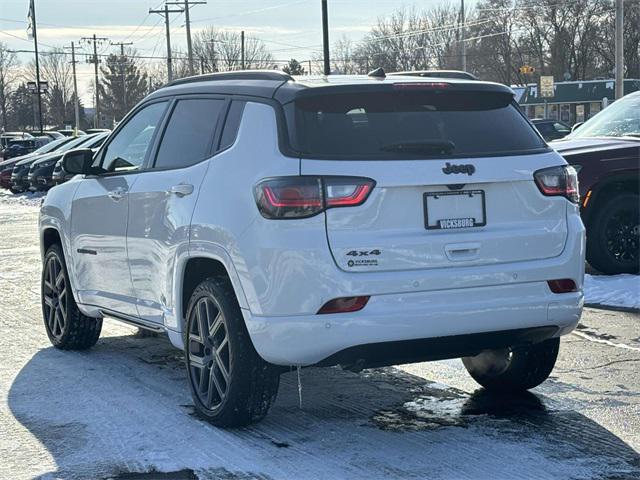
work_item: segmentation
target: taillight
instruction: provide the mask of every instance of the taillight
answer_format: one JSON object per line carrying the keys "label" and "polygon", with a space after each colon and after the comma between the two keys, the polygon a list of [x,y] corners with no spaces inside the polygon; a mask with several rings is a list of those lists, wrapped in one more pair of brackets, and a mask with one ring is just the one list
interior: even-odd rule
{"label": "taillight", "polygon": [[573,167],[569,166],[558,166],[539,170],[534,173],[534,177],[537,185],[541,192],[547,196],[563,196],[575,203],[579,203],[579,193],[577,173]]}
{"label": "taillight", "polygon": [[346,297],[333,299],[323,305],[317,313],[320,314],[326,314],[345,313],[358,311],[364,308],[368,302],[370,297],[368,296],[355,296],[353,297]]}
{"label": "taillight", "polygon": [[282,219],[305,218],[313,216],[329,208],[357,206],[365,202],[375,185],[374,181],[368,178],[350,177],[290,176],[267,179],[257,184],[255,188],[255,195],[258,208],[263,217],[271,219]]}

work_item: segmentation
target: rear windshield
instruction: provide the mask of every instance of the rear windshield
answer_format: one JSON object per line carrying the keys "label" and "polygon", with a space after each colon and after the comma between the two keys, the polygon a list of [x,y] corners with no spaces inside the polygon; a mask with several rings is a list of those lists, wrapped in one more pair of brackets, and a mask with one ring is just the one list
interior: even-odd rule
{"label": "rear windshield", "polygon": [[498,156],[530,153],[546,150],[546,144],[519,111],[510,94],[495,92],[461,91],[396,91],[390,92],[335,94],[300,98],[285,107],[291,148],[303,156],[336,159],[450,158],[476,156]]}

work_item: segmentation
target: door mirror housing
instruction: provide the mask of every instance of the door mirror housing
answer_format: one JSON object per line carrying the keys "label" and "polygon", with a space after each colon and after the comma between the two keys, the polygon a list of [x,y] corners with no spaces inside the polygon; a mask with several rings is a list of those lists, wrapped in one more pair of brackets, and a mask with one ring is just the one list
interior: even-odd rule
{"label": "door mirror housing", "polygon": [[87,175],[93,173],[93,151],[90,149],[77,149],[65,153],[62,160],[62,164],[64,171],[71,175],[82,174]]}

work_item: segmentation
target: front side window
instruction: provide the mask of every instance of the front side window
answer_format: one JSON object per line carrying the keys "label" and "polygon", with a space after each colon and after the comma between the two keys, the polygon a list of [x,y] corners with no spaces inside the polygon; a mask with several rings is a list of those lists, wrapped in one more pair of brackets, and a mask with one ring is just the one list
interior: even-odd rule
{"label": "front side window", "polygon": [[161,141],[156,158],[155,168],[178,168],[190,166],[201,161],[210,155],[214,135],[218,120],[225,104],[224,100],[195,98],[179,100],[174,108]]}
{"label": "front side window", "polygon": [[473,91],[435,91],[428,89],[413,88],[389,92],[335,93],[300,98],[285,107],[291,145],[294,150],[305,156],[340,159],[448,158],[472,156],[495,156],[535,152],[547,147],[520,112],[509,93]]}
{"label": "front side window", "polygon": [[138,111],[115,135],[108,145],[102,157],[101,168],[108,172],[130,171],[139,169],[143,164],[152,142],[154,133],[162,118],[167,102],[159,102],[147,106]]}

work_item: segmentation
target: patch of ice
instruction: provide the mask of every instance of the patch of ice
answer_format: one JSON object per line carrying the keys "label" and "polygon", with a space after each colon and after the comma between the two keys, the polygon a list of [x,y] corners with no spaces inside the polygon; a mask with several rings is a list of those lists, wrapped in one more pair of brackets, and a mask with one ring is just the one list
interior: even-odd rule
{"label": "patch of ice", "polygon": [[602,276],[585,275],[584,291],[585,295],[585,302],[588,304],[598,304],[617,307],[636,308],[640,309],[640,275],[620,274],[622,275]]}

